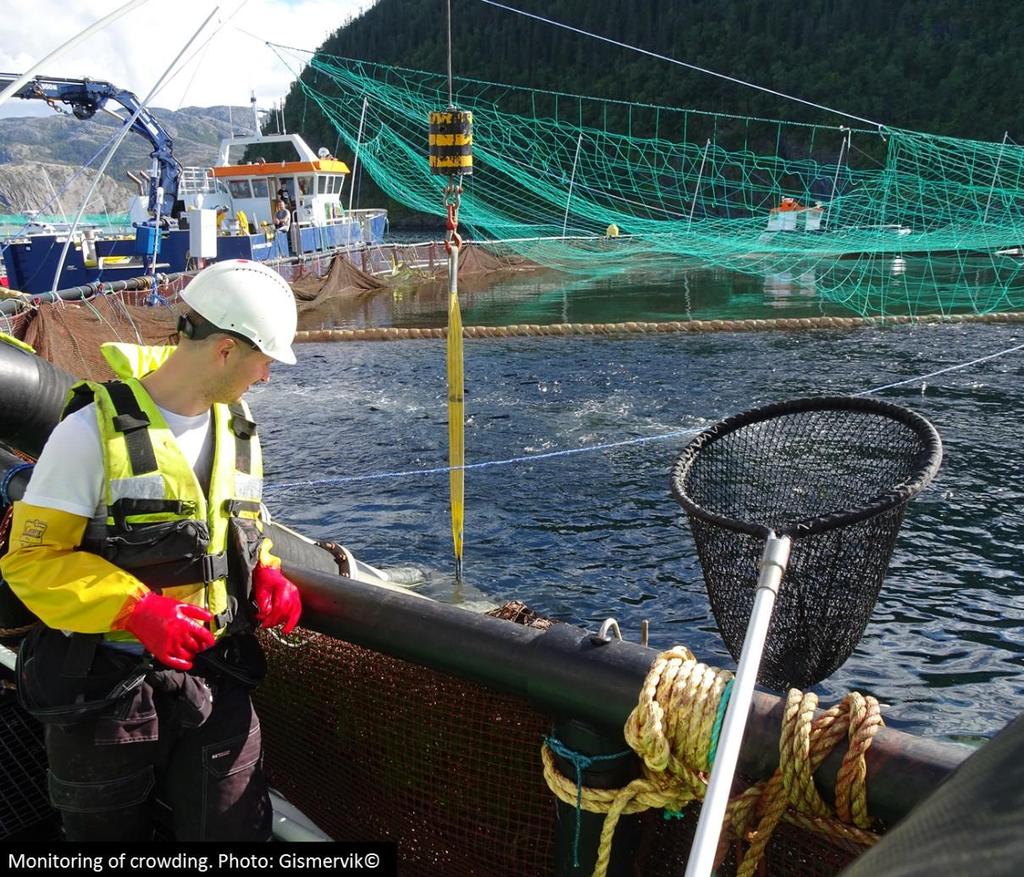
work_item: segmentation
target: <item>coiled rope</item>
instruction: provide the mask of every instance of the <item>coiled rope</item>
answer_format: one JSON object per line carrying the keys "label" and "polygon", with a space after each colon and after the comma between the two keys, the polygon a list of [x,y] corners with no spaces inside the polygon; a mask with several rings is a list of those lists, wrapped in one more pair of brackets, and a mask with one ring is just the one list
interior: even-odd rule
{"label": "coiled rope", "polygon": [[[1024,323],[1024,312],[1001,313],[911,316],[901,315],[878,317],[823,317],[728,320],[692,320],[686,321],[594,323],[522,324],[502,326],[463,326],[463,336],[467,338],[494,338],[560,336],[765,331],[781,330],[846,329],[867,326],[903,324],[992,323]],[[445,327],[420,328],[392,327],[355,329],[323,329],[299,331],[294,338],[295,342],[388,341],[418,339],[442,339],[448,336]]]}
{"label": "coiled rope", "polygon": [[[748,844],[737,871],[738,877],[753,877],[776,825],[783,819],[801,828],[866,847],[877,841],[867,809],[865,755],[877,731],[883,724],[877,700],[854,692],[816,718],[817,696],[791,688],[787,698],[780,739],[779,766],[772,777],[748,788],[730,802],[717,858],[720,863],[732,838]],[[717,741],[712,737],[717,718],[722,711],[733,674],[698,662],[688,648],[677,646],[657,656],[643,684],[638,703],[623,727],[626,741],[642,760],[641,776],[619,790],[584,787],[559,772],[554,754],[545,741],[541,752],[544,777],[558,799],[589,812],[605,814],[593,877],[605,877],[614,834],[620,816],[658,807],[677,812],[704,795]],[[837,776],[835,806],[830,808],[817,791],[812,774],[843,737],[850,742]]]}

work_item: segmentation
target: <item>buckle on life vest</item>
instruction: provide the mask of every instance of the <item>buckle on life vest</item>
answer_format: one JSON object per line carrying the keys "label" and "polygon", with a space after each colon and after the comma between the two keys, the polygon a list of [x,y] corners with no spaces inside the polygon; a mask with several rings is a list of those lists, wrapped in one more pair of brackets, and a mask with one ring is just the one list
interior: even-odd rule
{"label": "buckle on life vest", "polygon": [[201,560],[202,578],[203,584],[208,584],[218,579],[225,578],[229,572],[229,566],[226,551],[215,555],[204,555]]}

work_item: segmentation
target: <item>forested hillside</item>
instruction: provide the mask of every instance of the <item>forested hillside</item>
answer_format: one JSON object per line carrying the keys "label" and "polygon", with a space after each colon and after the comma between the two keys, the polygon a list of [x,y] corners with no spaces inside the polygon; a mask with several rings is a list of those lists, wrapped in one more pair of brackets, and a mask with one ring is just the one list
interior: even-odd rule
{"label": "forested hillside", "polygon": [[[514,0],[508,5],[657,53],[891,126],[987,140],[1024,139],[1024,67],[1019,63],[1024,27],[1024,3],[983,0],[967,4],[957,0],[727,0]],[[850,123],[842,118],[503,10],[476,0],[453,0],[454,69],[457,75],[574,93],[736,114],[835,124]],[[382,0],[319,46],[321,53],[431,71],[446,69],[446,0]],[[336,132],[294,85],[285,108],[289,128],[303,131],[311,143],[336,143]]]}

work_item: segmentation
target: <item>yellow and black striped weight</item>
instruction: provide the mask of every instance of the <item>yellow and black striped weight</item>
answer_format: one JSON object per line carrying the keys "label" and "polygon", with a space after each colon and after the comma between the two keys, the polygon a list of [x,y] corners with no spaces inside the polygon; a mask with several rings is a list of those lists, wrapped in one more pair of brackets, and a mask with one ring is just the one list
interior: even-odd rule
{"label": "yellow and black striped weight", "polygon": [[434,111],[429,113],[429,164],[431,172],[435,174],[458,175],[471,175],[473,166],[472,151],[472,113],[450,108],[443,111]]}

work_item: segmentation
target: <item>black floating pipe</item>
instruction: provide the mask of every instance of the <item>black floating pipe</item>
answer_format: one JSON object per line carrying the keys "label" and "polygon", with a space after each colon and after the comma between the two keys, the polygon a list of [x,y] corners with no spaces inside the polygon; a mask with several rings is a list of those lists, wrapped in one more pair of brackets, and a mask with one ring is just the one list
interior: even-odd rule
{"label": "black floating pipe", "polygon": [[[51,292],[45,292],[37,294],[24,294],[20,297],[0,300],[0,314],[12,315],[28,306],[57,301],[76,301],[90,298],[96,295],[127,291],[136,291],[152,288],[153,278],[144,276],[113,281],[98,281]],[[167,275],[160,274],[155,276],[159,285],[181,277],[181,272]]]}
{"label": "black floating pipe", "polygon": [[[551,734],[578,758],[582,756],[585,760],[580,763],[579,780],[586,787],[602,789],[620,789],[640,776],[640,760],[625,742],[621,732],[611,738],[582,722],[571,720],[556,723]],[[557,798],[556,803],[555,858],[554,877],[581,877],[592,874],[596,865],[605,818],[604,814],[587,812]],[[617,825],[606,869],[606,877],[628,877],[636,872],[635,862],[640,836],[640,814],[621,816]],[[576,765],[567,758],[556,755],[555,760],[559,770],[565,777],[576,778]]]}
{"label": "black floating pipe", "polygon": [[[303,626],[354,644],[524,698],[557,720],[573,718],[592,724],[612,738],[620,734],[657,652],[641,645],[614,640],[607,643],[573,625],[557,624],[545,632],[396,592],[286,564],[285,572],[301,589],[304,605]],[[867,753],[869,812],[890,824],[906,815],[972,752],[968,747],[925,739],[882,728]],[[778,766],[777,748],[785,702],[772,695],[756,691],[739,764],[741,774],[754,778],[768,777]],[[826,758],[814,776],[820,788],[832,796],[843,754],[838,748]]]}
{"label": "black floating pipe", "polygon": [[[5,499],[13,501],[22,499],[31,474],[31,469],[24,466],[26,461],[9,452],[6,448],[0,446],[0,484],[4,484],[6,496],[0,498],[0,511],[3,511]],[[13,470],[14,474],[10,475]]]}
{"label": "black floating pipe", "polygon": [[75,380],[71,375],[40,357],[7,343],[0,343],[0,440],[30,456],[37,458],[50,433],[59,420],[67,392]]}

